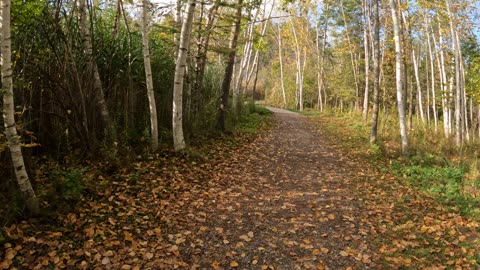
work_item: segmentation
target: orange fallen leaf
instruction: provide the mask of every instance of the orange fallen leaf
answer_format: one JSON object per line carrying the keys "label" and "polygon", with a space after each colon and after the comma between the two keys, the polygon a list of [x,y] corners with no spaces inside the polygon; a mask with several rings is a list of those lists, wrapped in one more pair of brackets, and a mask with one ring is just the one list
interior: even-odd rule
{"label": "orange fallen leaf", "polygon": [[239,266],[238,262],[234,261],[233,260],[230,264],[230,268],[231,267],[235,268]]}

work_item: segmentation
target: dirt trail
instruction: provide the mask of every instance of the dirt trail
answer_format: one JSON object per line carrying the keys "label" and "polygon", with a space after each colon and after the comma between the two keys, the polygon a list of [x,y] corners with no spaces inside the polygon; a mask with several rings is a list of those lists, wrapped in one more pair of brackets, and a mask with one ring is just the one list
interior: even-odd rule
{"label": "dirt trail", "polygon": [[[233,261],[238,262],[240,269],[261,269],[262,265],[277,269],[344,269],[349,266],[357,268],[368,268],[371,262],[366,240],[358,231],[358,221],[355,216],[360,210],[358,206],[360,202],[353,197],[349,184],[351,177],[350,172],[355,170],[352,162],[324,143],[322,138],[305,118],[295,113],[279,109],[270,108],[274,113],[276,125],[269,133],[241,150],[240,158],[226,161],[222,166],[226,169],[218,176],[223,181],[225,190],[217,192],[218,206],[208,214],[208,230],[204,233],[206,250],[198,258],[200,266],[207,266],[203,258],[220,262],[222,267]],[[361,260],[357,260],[348,253],[354,250]]]}

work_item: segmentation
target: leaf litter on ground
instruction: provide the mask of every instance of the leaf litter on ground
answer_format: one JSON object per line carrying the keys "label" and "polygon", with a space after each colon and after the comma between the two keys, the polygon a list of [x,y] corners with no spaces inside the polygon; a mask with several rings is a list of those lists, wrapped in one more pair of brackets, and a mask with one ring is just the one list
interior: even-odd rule
{"label": "leaf litter on ground", "polygon": [[425,269],[475,269],[479,262],[478,223],[460,216],[437,204],[431,199],[401,184],[391,174],[379,173],[371,163],[335,146],[335,141],[317,130],[319,125],[294,114],[275,114],[275,126],[254,136],[239,136],[234,146],[226,139],[199,148],[201,159],[165,151],[152,159],[135,163],[135,171],[111,177],[108,189],[98,191],[97,197],[87,198],[72,212],[58,217],[48,224],[28,219],[4,229],[8,240],[0,249],[0,269],[230,269],[381,269],[402,268]]}

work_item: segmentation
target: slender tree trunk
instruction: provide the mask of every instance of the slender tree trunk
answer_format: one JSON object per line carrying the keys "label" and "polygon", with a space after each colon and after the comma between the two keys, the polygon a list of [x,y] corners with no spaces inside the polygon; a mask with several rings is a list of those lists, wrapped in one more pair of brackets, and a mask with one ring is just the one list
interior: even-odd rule
{"label": "slender tree trunk", "polygon": [[283,61],[282,58],[282,41],[281,32],[279,24],[277,24],[278,30],[278,45],[279,55],[280,73],[280,79],[282,91],[283,103],[284,107],[286,107],[287,103],[286,98],[286,93],[284,83]]}
{"label": "slender tree trunk", "polygon": [[25,166],[20,141],[20,136],[17,134],[15,118],[15,111],[13,85],[11,54],[11,21],[10,17],[11,7],[11,0],[0,0],[1,14],[1,39],[1,57],[0,55],[3,99],[3,114],[5,131],[16,177],[20,190],[24,197],[28,208],[33,214],[37,214],[39,211],[39,203],[28,176]]}
{"label": "slender tree trunk", "polygon": [[455,108],[454,112],[455,118],[455,143],[457,147],[460,147],[463,141],[461,111],[462,101],[463,95],[461,86],[460,64],[461,59],[460,54],[460,49],[457,45],[457,35],[454,26],[453,27],[454,22],[453,21],[454,17],[451,11],[450,6],[449,0],[445,0],[446,5],[448,14],[450,29],[452,40],[452,48],[454,53],[455,61]]}
{"label": "slender tree trunk", "polygon": [[[322,113],[323,109],[323,99],[326,99],[326,96],[322,96],[322,91],[324,87],[324,73],[325,53],[327,37],[328,23],[328,15],[326,15],[325,20],[323,32],[322,44],[320,49],[320,30],[319,28],[320,26],[318,21],[317,26],[316,48],[317,52],[317,77],[318,97],[317,106]],[[325,13],[329,12],[329,6],[326,2],[323,12]]]}
{"label": "slender tree trunk", "polygon": [[183,127],[183,88],[186,65],[186,59],[187,57],[194,12],[196,1],[194,0],[189,0],[185,17],[182,24],[179,43],[179,49],[177,57],[174,80],[173,99],[173,114],[172,121],[174,145],[175,151],[180,151],[184,150],[186,146],[184,138]]}
{"label": "slender tree trunk", "polygon": [[369,75],[370,67],[369,63],[370,61],[369,40],[368,38],[369,34],[370,22],[368,12],[369,14],[369,5],[367,4],[367,0],[363,0],[363,5],[364,27],[363,33],[364,39],[364,46],[365,76],[365,84],[364,95],[363,108],[362,115],[364,120],[367,120],[368,110],[369,83],[370,82]]}
{"label": "slender tree trunk", "polygon": [[428,31],[428,23],[426,15],[424,15],[425,27],[425,34],[427,38],[428,49],[429,53],[430,69],[431,75],[430,77],[431,81],[432,103],[432,111],[434,119],[434,127],[435,133],[437,132],[438,128],[438,119],[436,107],[436,102],[435,81],[435,74],[434,59],[434,55],[432,51],[431,41],[429,32]]}
{"label": "slender tree trunk", "polygon": [[[449,137],[451,132],[450,126],[451,126],[450,108],[449,93],[447,85],[448,82],[446,72],[444,56],[444,52],[442,48],[440,48],[439,53],[438,63],[440,71],[441,79],[442,101],[443,118],[444,124],[444,132],[446,137]],[[443,42],[443,37],[440,30],[439,32],[439,43],[442,44]],[[434,35],[434,47],[437,48],[437,43]]]}
{"label": "slender tree trunk", "polygon": [[79,7],[79,19],[80,31],[82,36],[82,40],[89,67],[93,73],[93,79],[95,100],[98,107],[100,111],[103,127],[106,130],[105,135],[109,134],[114,130],[110,130],[114,127],[111,122],[107,106],[104,95],[103,87],[98,68],[98,66],[94,58],[93,52],[92,39],[90,28],[87,23],[86,0],[79,0],[78,9]]}
{"label": "slender tree trunk", "polygon": [[[269,11],[267,15],[266,12],[266,4],[264,7],[262,14],[262,22],[263,20],[260,36],[263,39],[266,33],[267,27],[269,24],[272,12],[274,8],[275,1],[271,2],[273,3],[269,3],[272,5],[270,10]],[[255,50],[255,54],[253,63],[250,68],[250,73],[249,71],[246,80],[246,88],[244,89],[248,89],[251,79],[252,78],[254,73],[256,74],[258,65],[260,51],[256,49]]]}
{"label": "slender tree trunk", "polygon": [[182,0],[176,0],[175,16],[174,20],[175,19],[176,30],[174,33],[173,37],[173,41],[175,45],[177,50],[176,51],[177,55],[175,56],[178,57],[179,48],[180,38],[179,32],[181,32],[182,24]]}
{"label": "slender tree trunk", "polygon": [[377,137],[379,106],[378,102],[379,97],[380,79],[380,25],[379,16],[379,0],[375,0],[374,3],[374,34],[373,39],[374,43],[373,58],[374,77],[373,92],[373,99],[372,120],[372,124],[370,140],[371,143],[376,143],[378,138]]}
{"label": "slender tree trunk", "polygon": [[148,19],[147,0],[142,0],[142,31],[143,51],[145,72],[146,78],[147,94],[149,103],[150,115],[151,137],[151,145],[152,151],[156,151],[158,148],[158,126],[156,104],[154,93],[152,74],[151,68],[149,47],[148,34]]}
{"label": "slender tree trunk", "polygon": [[303,112],[303,79],[302,68],[301,57],[301,53],[297,36],[296,30],[292,20],[290,20],[293,34],[295,42],[296,65],[297,69],[297,76],[296,83],[297,81],[298,101],[298,109]]}
{"label": "slender tree trunk", "polygon": [[[344,10],[343,4],[343,0],[340,1],[340,6],[344,23],[345,30],[347,41],[349,48],[350,57],[352,65],[356,92],[355,108],[358,109],[359,107],[359,93],[360,89],[358,76],[357,71],[358,73],[358,63],[357,58],[353,50],[348,27]],[[325,98],[325,103],[326,101],[326,96]]]}
{"label": "slender tree trunk", "polygon": [[418,106],[422,123],[425,123],[425,118],[423,108],[422,94],[420,82],[419,69],[417,58],[415,51],[416,50],[412,48],[412,58],[414,69],[415,80],[416,84],[418,101]]}
{"label": "slender tree trunk", "polygon": [[[245,96],[246,92],[246,88],[243,88],[243,84],[245,73],[248,72],[248,68],[250,64],[251,59],[253,50],[253,39],[254,29],[255,23],[251,22],[248,27],[245,33],[245,37],[246,41],[243,49],[243,53],[240,58],[240,66],[238,70],[237,78],[236,79],[236,84],[234,80],[233,92],[232,99],[233,97],[232,104],[235,109],[237,105],[237,98],[241,91]],[[257,10],[252,20],[255,21],[258,16],[259,11]]]}
{"label": "slender tree trunk", "polygon": [[193,108],[193,115],[195,115],[202,103],[202,95],[204,88],[204,79],[206,64],[207,54],[209,46],[210,37],[212,32],[215,20],[215,17],[219,9],[221,0],[215,0],[214,5],[210,8],[206,26],[204,30],[206,34],[200,38],[198,51],[197,58],[195,82],[194,90],[195,88],[194,97],[195,100]]}
{"label": "slender tree trunk", "polygon": [[222,94],[218,110],[217,125],[217,129],[224,131],[225,129],[226,116],[226,112],[228,107],[228,99],[234,64],[235,60],[236,52],[241,21],[243,4],[243,0],[238,0],[236,14],[234,24],[233,22],[229,46],[229,53],[227,58],[224,78],[222,84]]}
{"label": "slender tree trunk", "polygon": [[400,27],[398,19],[397,10],[395,0],[389,0],[393,23],[394,28],[394,32],[396,63],[395,67],[396,71],[396,83],[397,103],[399,119],[399,124],[401,140],[401,148],[403,156],[408,156],[409,145],[408,142],[407,130],[405,118],[405,100],[403,95],[402,68],[402,55],[401,46]]}

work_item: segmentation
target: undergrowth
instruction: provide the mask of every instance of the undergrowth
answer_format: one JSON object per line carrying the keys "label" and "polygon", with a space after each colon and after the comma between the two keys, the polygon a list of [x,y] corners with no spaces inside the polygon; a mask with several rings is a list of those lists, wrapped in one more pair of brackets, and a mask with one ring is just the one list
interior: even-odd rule
{"label": "undergrowth", "polygon": [[401,157],[397,122],[394,116],[384,114],[380,117],[378,135],[379,133],[379,141],[373,145],[369,143],[370,133],[370,119],[366,123],[360,114],[351,113],[339,115],[333,112],[318,113],[309,111],[304,113],[319,122],[324,134],[337,143],[350,154],[366,159],[376,165],[379,170],[393,172],[403,183],[432,197],[452,210],[480,221],[480,171],[477,156],[478,142],[472,142],[459,149],[455,147],[451,138],[445,138],[440,130],[435,132],[432,127],[423,128],[421,123],[414,122],[409,132],[410,154],[408,159]]}
{"label": "undergrowth", "polygon": [[[44,156],[32,160],[30,175],[35,190],[41,202],[42,210],[40,219],[72,211],[77,204],[82,202],[87,197],[102,196],[109,188],[111,181],[120,175],[125,174],[130,170],[135,161],[147,159],[151,160],[169,158],[176,155],[170,147],[165,147],[156,153],[152,153],[138,142],[136,149],[128,148],[120,144],[100,150],[96,159],[82,160],[74,156],[66,156],[64,160],[60,162]],[[189,147],[182,155],[191,162],[203,162],[208,155],[217,148],[215,145],[228,148],[236,147],[254,138],[257,132],[269,126],[271,112],[265,108],[255,105],[251,101],[242,106],[241,113],[234,115],[229,115],[227,126],[230,132],[224,134],[212,133],[203,133],[193,139]],[[28,218],[23,199],[13,178],[13,174],[8,174],[0,183],[0,228],[0,244],[6,239],[2,233],[2,229],[19,220]],[[135,183],[139,175],[130,174],[129,182]]]}

